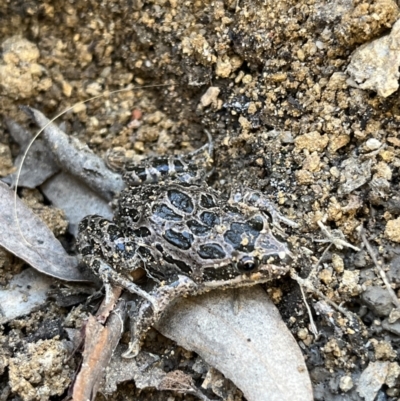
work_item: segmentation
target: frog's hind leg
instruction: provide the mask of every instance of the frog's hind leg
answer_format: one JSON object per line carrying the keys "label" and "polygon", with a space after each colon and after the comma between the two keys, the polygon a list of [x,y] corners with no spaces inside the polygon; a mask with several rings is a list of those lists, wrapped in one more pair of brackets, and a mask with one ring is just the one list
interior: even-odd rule
{"label": "frog's hind leg", "polygon": [[194,295],[198,292],[199,288],[195,282],[186,276],[179,276],[177,281],[165,286],[158,287],[149,294],[155,300],[155,304],[147,300],[142,301],[132,313],[130,317],[131,331],[131,340],[127,349],[122,356],[125,358],[132,358],[136,356],[140,349],[140,345],[143,338],[146,333],[161,317],[166,308],[176,299],[183,296]]}
{"label": "frog's hind leg", "polygon": [[209,177],[213,171],[213,156],[214,148],[212,139],[210,133],[206,131],[209,142],[193,152],[183,155],[157,157],[153,157],[145,159],[138,165],[130,161],[126,161],[124,169],[124,179],[129,185],[136,186],[147,183],[154,183],[167,180],[174,180],[187,183],[196,183]]}

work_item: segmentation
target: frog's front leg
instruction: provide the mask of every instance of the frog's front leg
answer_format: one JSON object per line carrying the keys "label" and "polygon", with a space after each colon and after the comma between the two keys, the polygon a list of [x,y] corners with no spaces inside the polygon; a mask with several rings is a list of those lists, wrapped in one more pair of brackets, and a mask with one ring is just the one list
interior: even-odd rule
{"label": "frog's front leg", "polygon": [[136,294],[154,304],[156,304],[156,300],[152,298],[149,294],[134,283],[129,275],[134,272],[141,266],[142,262],[137,252],[138,244],[129,238],[126,238],[115,223],[97,215],[92,215],[84,218],[79,225],[77,240],[77,247],[82,259],[83,263],[91,269],[102,281],[106,290],[106,297],[108,298],[110,294],[110,285],[112,284],[126,289],[132,293]]}
{"label": "frog's front leg", "polygon": [[237,186],[232,189],[230,198],[229,202],[232,204],[244,205],[248,207],[253,207],[258,210],[265,211],[271,216],[273,224],[279,228],[281,228],[279,224],[281,222],[291,227],[295,228],[299,227],[299,225],[281,214],[274,205],[270,202],[268,198],[259,191],[247,187]]}
{"label": "frog's front leg", "polygon": [[166,308],[176,299],[183,296],[194,295],[199,291],[198,285],[192,280],[185,276],[178,276],[178,280],[169,284],[157,288],[150,293],[150,297],[155,301],[153,302],[146,299],[140,302],[137,308],[136,307],[130,317],[131,331],[131,339],[127,350],[122,356],[125,358],[132,358],[137,355],[140,349],[140,344],[146,333],[161,317]]}

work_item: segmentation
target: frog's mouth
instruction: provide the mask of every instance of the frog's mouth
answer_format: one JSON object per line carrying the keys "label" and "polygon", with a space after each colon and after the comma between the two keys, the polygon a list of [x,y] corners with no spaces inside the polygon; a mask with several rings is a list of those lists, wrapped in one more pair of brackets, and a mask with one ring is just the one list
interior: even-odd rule
{"label": "frog's mouth", "polygon": [[289,271],[289,266],[285,265],[281,266],[269,264],[270,265],[263,265],[259,266],[258,270],[253,273],[244,273],[237,276],[231,279],[227,280],[217,280],[205,282],[203,284],[204,289],[208,290],[220,288],[234,288],[251,285],[264,283],[274,279],[278,279]]}

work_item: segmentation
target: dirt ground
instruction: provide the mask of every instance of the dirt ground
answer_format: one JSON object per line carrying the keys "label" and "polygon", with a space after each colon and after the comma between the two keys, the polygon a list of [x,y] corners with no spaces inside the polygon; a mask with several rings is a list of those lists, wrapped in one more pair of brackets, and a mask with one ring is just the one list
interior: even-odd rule
{"label": "dirt ground", "polygon": [[[309,276],[315,291],[306,295],[319,335],[312,333],[308,311],[297,283],[288,276],[267,288],[303,353],[312,380],[315,400],[374,400],[357,392],[357,384],[368,366],[386,371],[373,397],[379,400],[397,400],[400,396],[400,316],[365,244],[371,246],[398,303],[400,296],[400,121],[398,92],[369,88],[360,89],[346,70],[356,48],[389,33],[400,14],[395,0],[340,0],[328,3],[316,0],[234,0],[216,1],[112,0],[38,1],[1,0],[0,5],[0,113],[35,131],[33,124],[18,106],[29,105],[52,117],[81,100],[133,84],[135,88],[72,108],[58,120],[66,133],[81,140],[100,155],[125,150],[130,156],[181,153],[195,149],[205,142],[204,128],[212,132],[216,148],[215,172],[211,185],[226,193],[234,179],[267,193],[283,214],[301,224],[299,229],[288,229],[288,242],[296,257],[295,270],[302,279]],[[49,300],[47,307],[1,327],[0,400],[36,400],[61,399],[72,379],[79,357],[62,363],[69,351],[62,344],[66,327],[81,328],[86,311],[77,306],[62,307]],[[73,238],[66,233],[66,220],[36,191],[19,192],[32,203],[64,243],[73,250]],[[5,123],[0,120],[0,176],[11,174],[19,148],[11,139]],[[149,390],[138,391],[132,383],[120,387],[110,399],[188,399],[192,396]],[[0,279],[3,286],[24,267],[7,252],[0,253]],[[321,230],[321,223],[330,230],[341,230],[342,245],[317,242],[330,236]],[[33,355],[51,354],[52,370],[39,367]],[[330,300],[350,314],[344,315],[326,302]],[[176,353],[186,360],[194,357],[182,349]],[[170,369],[181,362],[178,357],[168,362]],[[242,400],[239,390],[228,399]],[[353,315],[358,323],[348,322]],[[337,240],[338,231],[331,232]]]}

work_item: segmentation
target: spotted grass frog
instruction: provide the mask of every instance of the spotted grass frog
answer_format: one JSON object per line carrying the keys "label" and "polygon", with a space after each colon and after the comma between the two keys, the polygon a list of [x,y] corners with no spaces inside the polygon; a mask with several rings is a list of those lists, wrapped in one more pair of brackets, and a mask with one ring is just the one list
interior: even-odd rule
{"label": "spotted grass frog", "polygon": [[[131,342],[123,357],[135,357],[139,351],[141,341],[150,327],[159,320],[164,310],[178,297],[203,293],[213,289],[242,287],[266,282],[284,274],[289,270],[285,260],[290,254],[288,246],[274,237],[269,224],[282,222],[295,228],[295,223],[281,215],[262,193],[239,185],[233,185],[228,197],[207,185],[207,179],[212,172],[213,156],[213,145],[211,137],[207,132],[210,142],[194,152],[181,156],[148,158],[138,165],[129,162],[125,163],[123,176],[127,186],[119,196],[114,219],[110,221],[100,216],[88,216],[80,223],[77,241],[77,247],[83,262],[97,274],[105,284],[107,293],[111,284],[122,287],[141,298],[131,317]],[[155,283],[154,290],[147,292],[134,279],[135,274],[143,270]]]}

